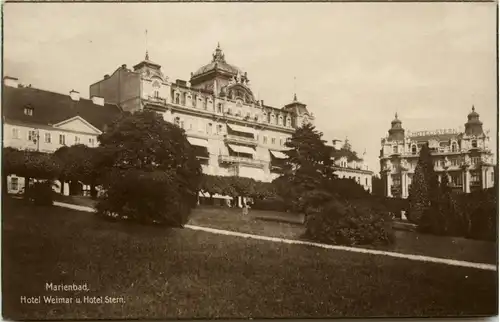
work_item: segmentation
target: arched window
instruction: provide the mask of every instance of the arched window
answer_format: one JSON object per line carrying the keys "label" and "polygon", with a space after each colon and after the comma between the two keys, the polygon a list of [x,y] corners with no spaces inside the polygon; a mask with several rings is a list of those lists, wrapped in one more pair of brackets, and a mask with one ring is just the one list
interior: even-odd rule
{"label": "arched window", "polygon": [[177,93],[175,95],[175,104],[180,104],[180,95],[181,94]]}
{"label": "arched window", "polygon": [[218,107],[217,111],[218,113],[222,113],[223,108],[222,103],[218,103]]}
{"label": "arched window", "polygon": [[155,98],[159,98],[159,91],[157,90],[154,91],[154,96]]}
{"label": "arched window", "polygon": [[279,126],[284,125],[283,122],[283,116],[280,115],[279,117],[279,121],[278,125],[281,125]]}
{"label": "arched window", "polygon": [[398,153],[398,146],[393,146],[393,153]]}
{"label": "arched window", "polygon": [[472,139],[472,143],[470,144],[472,144],[472,148],[477,148],[478,147],[477,142],[478,141],[474,139],[473,141]]}
{"label": "arched window", "polygon": [[418,154],[417,153],[417,147],[416,145],[412,145],[411,148],[411,153],[414,155]]}
{"label": "arched window", "polygon": [[180,126],[180,118],[179,117],[175,117],[174,122],[175,125]]}
{"label": "arched window", "polygon": [[274,114],[271,114],[271,123],[275,123],[275,118]]}
{"label": "arched window", "polygon": [[197,98],[196,94],[193,98],[192,103],[194,108],[195,107],[197,106]]}
{"label": "arched window", "polygon": [[217,127],[217,133],[222,133],[223,132],[223,128],[222,125],[219,124]]}
{"label": "arched window", "polygon": [[263,114],[263,120],[266,121],[268,120],[267,115],[267,114],[265,111]]}
{"label": "arched window", "polygon": [[288,117],[286,119],[287,124],[286,125],[287,127],[291,127],[291,119],[292,118]]}
{"label": "arched window", "polygon": [[451,147],[451,151],[453,152],[457,152],[458,150],[458,146],[456,142],[452,142]]}

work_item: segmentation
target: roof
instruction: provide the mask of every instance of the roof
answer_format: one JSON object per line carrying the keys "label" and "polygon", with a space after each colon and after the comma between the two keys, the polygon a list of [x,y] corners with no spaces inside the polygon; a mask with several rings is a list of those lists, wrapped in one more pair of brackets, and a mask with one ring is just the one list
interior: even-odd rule
{"label": "roof", "polygon": [[343,149],[336,149],[333,147],[329,146],[331,152],[330,156],[336,160],[337,160],[343,157],[346,157],[348,162],[355,161],[362,161],[363,159],[357,156],[357,154],[353,151],[347,149],[341,148]]}
{"label": "roof", "polygon": [[[82,99],[75,101],[68,95],[48,91],[29,87],[16,87],[3,86],[3,115],[6,120],[45,125],[53,125],[76,116],[80,116],[94,126],[102,131],[105,125],[109,124],[116,119],[121,112],[121,110],[117,105],[105,103],[104,106],[94,104],[92,100],[88,99]],[[29,106],[34,109],[32,116],[24,115],[24,109]]]}
{"label": "roof", "polygon": [[215,70],[224,71],[229,73],[235,75],[239,73],[242,74],[242,71],[237,67],[229,64],[225,62],[212,62],[206,65],[205,65],[200,68],[195,72],[194,72],[192,77],[195,77],[204,74],[213,70]]}
{"label": "roof", "polygon": [[227,72],[233,75],[243,74],[241,70],[237,67],[230,64],[226,62],[224,54],[221,49],[219,43],[213,55],[213,59],[212,62],[199,68],[197,71],[193,73],[191,78],[193,78],[204,74],[214,70],[223,71]]}

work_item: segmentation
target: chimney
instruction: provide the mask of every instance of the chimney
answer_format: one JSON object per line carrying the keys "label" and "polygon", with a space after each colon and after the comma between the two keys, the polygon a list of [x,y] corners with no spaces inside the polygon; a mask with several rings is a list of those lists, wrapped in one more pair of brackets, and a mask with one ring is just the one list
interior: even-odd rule
{"label": "chimney", "polygon": [[70,92],[70,96],[72,100],[77,101],[81,100],[80,99],[80,94],[79,92],[72,89]]}
{"label": "chimney", "polygon": [[106,79],[110,77],[109,74],[105,74],[104,77],[104,79]]}
{"label": "chimney", "polygon": [[104,98],[102,97],[96,96],[92,96],[91,99],[92,101],[95,105],[104,106]]}
{"label": "chimney", "polygon": [[342,141],[337,139],[334,139],[332,140],[333,146],[336,150],[340,150],[342,146]]}
{"label": "chimney", "polygon": [[264,106],[264,100],[261,100],[261,106]]}
{"label": "chimney", "polygon": [[6,86],[18,88],[19,87],[19,83],[18,78],[7,76],[5,76],[4,79],[4,85]]}
{"label": "chimney", "polygon": [[122,66],[121,66],[124,70],[125,68],[126,70],[127,66],[126,64],[122,64]]}

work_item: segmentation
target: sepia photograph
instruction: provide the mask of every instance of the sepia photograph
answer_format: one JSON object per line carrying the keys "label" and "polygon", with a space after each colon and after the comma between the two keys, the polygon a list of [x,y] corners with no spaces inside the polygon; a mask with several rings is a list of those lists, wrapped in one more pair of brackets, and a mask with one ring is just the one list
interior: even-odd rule
{"label": "sepia photograph", "polygon": [[498,316],[498,118],[497,3],[491,2],[234,3],[7,3],[3,5],[2,110],[2,317],[8,320],[355,318],[482,318]]}

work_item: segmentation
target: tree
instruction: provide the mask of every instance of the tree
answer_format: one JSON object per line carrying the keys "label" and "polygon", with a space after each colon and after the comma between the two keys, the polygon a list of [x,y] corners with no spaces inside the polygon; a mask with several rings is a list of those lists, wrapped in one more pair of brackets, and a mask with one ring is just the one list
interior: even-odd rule
{"label": "tree", "polygon": [[58,176],[60,169],[60,163],[53,155],[36,151],[24,150],[19,150],[8,147],[3,149],[4,153],[3,167],[3,182],[6,188],[7,176],[10,175],[16,175],[25,178],[25,196],[28,196],[28,193],[30,186],[31,179],[46,180],[50,180],[54,179]]}
{"label": "tree", "polygon": [[[108,130],[99,136],[101,156],[99,162],[100,171],[108,173],[104,181],[104,187],[106,192],[101,201],[100,213],[106,215],[116,215],[133,219],[143,222],[183,225],[187,219],[187,215],[196,204],[197,196],[201,178],[201,166],[195,155],[194,147],[189,143],[183,130],[177,126],[167,122],[157,113],[149,111],[141,111],[133,114],[125,113],[110,126]],[[149,197],[139,193],[133,193],[137,187],[151,187],[163,192],[153,194]],[[146,209],[147,204],[153,207],[148,214],[131,214],[131,210]],[[121,182],[127,190],[117,186]],[[133,186],[136,181],[138,186]]]}
{"label": "tree", "polygon": [[424,212],[428,212],[432,211],[431,206],[438,202],[439,193],[437,176],[434,170],[434,165],[428,144],[425,144],[421,149],[418,161],[409,190],[409,196],[408,198],[409,202],[408,217],[410,221],[418,223]]}
{"label": "tree", "polygon": [[373,176],[372,179],[372,191],[373,195],[380,196],[384,196],[384,186],[383,182],[381,178],[377,176]]}
{"label": "tree", "polygon": [[322,139],[322,133],[317,131],[313,125],[308,123],[296,129],[291,138],[285,145],[289,150],[285,152],[288,156],[284,166],[284,181],[290,185],[286,195],[282,197],[291,203],[293,210],[307,213],[308,211],[316,208],[319,200],[328,199],[328,189],[330,182],[334,178],[333,171],[333,162],[330,156],[331,152]]}
{"label": "tree", "polygon": [[[81,182],[90,185],[91,189],[91,196],[96,198],[96,191],[95,187],[99,180],[101,174],[98,167],[100,157],[99,148],[91,148],[81,144],[68,147],[66,146],[60,148],[54,153],[55,157],[59,159],[62,167],[59,176],[59,180],[61,183],[61,193],[64,193],[64,182],[76,183]],[[70,196],[75,193],[74,184],[70,184]]]}

